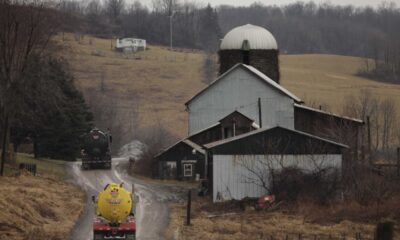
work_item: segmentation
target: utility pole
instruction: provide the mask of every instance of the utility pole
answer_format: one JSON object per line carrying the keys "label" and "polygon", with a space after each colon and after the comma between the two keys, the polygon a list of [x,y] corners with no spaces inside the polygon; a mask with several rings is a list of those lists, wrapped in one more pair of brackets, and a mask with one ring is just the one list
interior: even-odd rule
{"label": "utility pole", "polygon": [[371,117],[367,116],[367,130],[368,146],[368,158],[370,166],[372,163],[372,158],[371,151],[372,153],[371,146],[371,135],[370,122],[370,118]]}
{"label": "utility pole", "polygon": [[398,147],[397,150],[397,176],[400,177],[400,147]]}
{"label": "utility pole", "polygon": [[261,98],[258,98],[258,105],[259,119],[259,127],[262,128],[262,113],[261,102]]}
{"label": "utility pole", "polygon": [[172,35],[173,31],[173,22],[172,22],[174,14],[175,14],[175,11],[172,11],[170,17],[169,15],[170,19],[170,51],[172,51],[173,47],[173,33]]}

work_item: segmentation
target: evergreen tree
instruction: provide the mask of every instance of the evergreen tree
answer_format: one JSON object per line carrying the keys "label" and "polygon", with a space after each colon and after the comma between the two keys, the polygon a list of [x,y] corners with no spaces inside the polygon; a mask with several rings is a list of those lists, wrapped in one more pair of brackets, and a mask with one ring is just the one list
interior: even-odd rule
{"label": "evergreen tree", "polygon": [[[12,142],[19,144],[28,135],[33,141],[34,145],[35,157],[48,157],[57,159],[74,160],[79,155],[80,147],[80,136],[89,131],[92,126],[93,117],[86,104],[82,94],[78,91],[74,85],[74,80],[67,67],[66,62],[52,58],[45,60],[38,60],[30,66],[33,71],[28,71],[25,77],[36,78],[33,85],[30,88],[34,95],[31,100],[23,107],[27,110],[21,111],[20,121],[13,130]],[[53,91],[52,95],[56,92],[56,98],[49,99],[45,96],[47,91]],[[49,83],[53,86],[44,87],[39,85],[43,82]]]}

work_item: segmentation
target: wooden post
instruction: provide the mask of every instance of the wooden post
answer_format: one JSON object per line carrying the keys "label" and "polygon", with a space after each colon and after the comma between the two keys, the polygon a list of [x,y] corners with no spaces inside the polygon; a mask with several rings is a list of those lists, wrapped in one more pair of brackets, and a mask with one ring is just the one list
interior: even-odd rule
{"label": "wooden post", "polygon": [[370,118],[371,117],[367,116],[367,129],[368,151],[368,159],[370,164],[372,164],[371,148],[371,135],[370,122]]}
{"label": "wooden post", "polygon": [[188,195],[187,210],[187,219],[186,223],[187,221],[186,225],[190,226],[192,224],[190,223],[191,217],[191,190],[188,190]]}
{"label": "wooden post", "polygon": [[259,127],[262,128],[262,117],[261,102],[261,98],[258,98],[258,104],[259,118]]}
{"label": "wooden post", "polygon": [[397,176],[400,177],[400,147],[398,147],[397,150]]}

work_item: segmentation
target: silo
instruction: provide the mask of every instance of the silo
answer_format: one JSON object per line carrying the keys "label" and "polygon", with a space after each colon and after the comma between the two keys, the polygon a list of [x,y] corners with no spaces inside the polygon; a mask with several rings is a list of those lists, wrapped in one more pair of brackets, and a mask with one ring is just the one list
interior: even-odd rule
{"label": "silo", "polygon": [[279,53],[277,43],[273,35],[267,29],[254,25],[249,24],[237,27],[228,32],[223,39],[220,46],[219,55],[220,69],[219,73],[222,74],[238,63],[242,63],[253,66],[265,74],[273,80],[279,83],[280,79],[279,64]]}

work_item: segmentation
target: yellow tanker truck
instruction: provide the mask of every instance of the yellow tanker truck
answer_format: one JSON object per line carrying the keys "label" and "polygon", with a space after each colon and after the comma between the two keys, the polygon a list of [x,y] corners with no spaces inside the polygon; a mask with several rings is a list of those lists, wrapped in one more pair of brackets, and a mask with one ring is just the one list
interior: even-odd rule
{"label": "yellow tanker truck", "polygon": [[136,231],[136,223],[133,212],[134,204],[132,193],[123,188],[122,184],[111,183],[105,186],[103,191],[98,194],[97,199],[93,196],[93,200],[96,206],[96,216],[93,225],[93,240],[114,239],[122,239],[131,240],[135,239]]}

